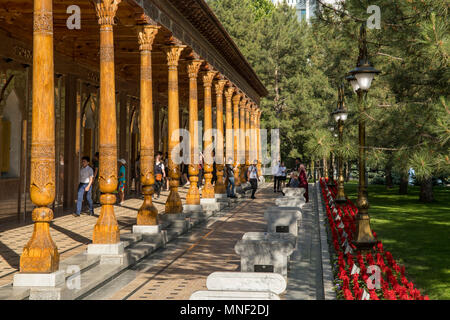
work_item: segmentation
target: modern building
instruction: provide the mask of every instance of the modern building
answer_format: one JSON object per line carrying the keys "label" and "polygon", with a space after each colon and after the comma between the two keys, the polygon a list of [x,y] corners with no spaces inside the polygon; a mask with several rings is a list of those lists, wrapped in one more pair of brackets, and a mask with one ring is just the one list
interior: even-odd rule
{"label": "modern building", "polygon": [[[299,22],[304,20],[308,21],[315,16],[316,10],[320,9],[320,3],[316,0],[272,0],[273,4],[277,4],[285,2],[290,6],[295,7]],[[335,4],[340,0],[323,0],[322,2],[325,4]]]}

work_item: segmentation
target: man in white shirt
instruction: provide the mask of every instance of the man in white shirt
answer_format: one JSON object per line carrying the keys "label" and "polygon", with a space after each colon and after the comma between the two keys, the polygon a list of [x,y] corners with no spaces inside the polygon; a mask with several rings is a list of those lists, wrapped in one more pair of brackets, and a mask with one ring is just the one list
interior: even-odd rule
{"label": "man in white shirt", "polygon": [[86,196],[89,206],[89,216],[94,214],[93,208],[92,193],[92,186],[94,175],[93,169],[89,165],[90,158],[85,155],[82,159],[82,165],[80,171],[80,182],[78,188],[77,211],[72,215],[79,217],[81,213],[83,198],[86,191],[88,196]]}
{"label": "man in white shirt", "polygon": [[255,199],[255,196],[254,196],[257,189],[258,174],[257,167],[257,160],[254,160],[254,163],[250,166],[249,166],[247,174],[248,180],[248,182],[250,182],[252,190],[252,192],[251,199]]}
{"label": "man in white shirt", "polygon": [[277,192],[278,178],[280,162],[279,160],[272,168],[272,173],[274,181],[274,192]]}

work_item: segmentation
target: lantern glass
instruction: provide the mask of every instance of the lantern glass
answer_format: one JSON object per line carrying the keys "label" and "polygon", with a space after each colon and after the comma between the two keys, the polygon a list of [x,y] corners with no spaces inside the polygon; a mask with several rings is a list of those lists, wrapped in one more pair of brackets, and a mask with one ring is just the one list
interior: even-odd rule
{"label": "lantern glass", "polygon": [[375,73],[368,73],[364,72],[366,73],[356,73],[355,76],[357,80],[360,89],[361,89],[365,91],[369,89],[371,85],[371,83],[375,75]]}
{"label": "lantern glass", "polygon": [[346,121],[348,116],[348,113],[344,112],[342,112],[340,118],[342,121]]}
{"label": "lantern glass", "polygon": [[350,83],[352,86],[354,92],[356,93],[359,88],[358,82],[355,78],[354,80],[351,80]]}
{"label": "lantern glass", "polygon": [[341,114],[339,113],[334,113],[333,115],[336,122],[338,122],[341,116]]}

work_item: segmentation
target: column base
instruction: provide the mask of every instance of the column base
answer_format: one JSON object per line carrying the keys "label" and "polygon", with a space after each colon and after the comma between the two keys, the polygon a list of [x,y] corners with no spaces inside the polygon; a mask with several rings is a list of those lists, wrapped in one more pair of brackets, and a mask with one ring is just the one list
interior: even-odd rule
{"label": "column base", "polygon": [[156,225],[133,225],[132,233],[145,234],[156,234],[161,232],[162,226],[163,225],[160,224]]}
{"label": "column base", "polygon": [[213,204],[217,202],[215,198],[202,198],[200,201],[200,203],[201,205],[206,204]]}
{"label": "column base", "polygon": [[90,244],[88,245],[87,254],[108,255],[120,255],[124,253],[124,245],[123,241],[118,243],[112,244]]}
{"label": "column base", "polygon": [[201,205],[192,205],[184,204],[183,207],[183,212],[186,213],[202,211],[203,210]]}
{"label": "column base", "polygon": [[19,273],[14,275],[13,286],[16,287],[55,287],[60,285],[65,282],[65,273],[62,269],[52,273]]}

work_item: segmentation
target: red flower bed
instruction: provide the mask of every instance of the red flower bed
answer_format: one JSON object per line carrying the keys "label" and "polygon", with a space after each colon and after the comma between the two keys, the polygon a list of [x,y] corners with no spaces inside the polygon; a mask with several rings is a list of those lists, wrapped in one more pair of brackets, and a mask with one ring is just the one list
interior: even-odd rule
{"label": "red flower bed", "polygon": [[[334,264],[335,288],[338,299],[355,300],[369,299],[373,300],[428,300],[428,296],[423,296],[413,283],[408,281],[405,275],[405,267],[397,264],[390,252],[384,250],[382,242],[378,240],[375,231],[373,234],[377,241],[373,249],[373,253],[363,254],[355,248],[352,242],[353,236],[356,230],[356,216],[358,209],[348,198],[346,204],[336,204],[334,200],[337,192],[337,187],[328,187],[325,179],[321,178],[320,184],[332,237],[331,241],[335,251]],[[374,281],[376,270],[380,271],[378,282]]]}

